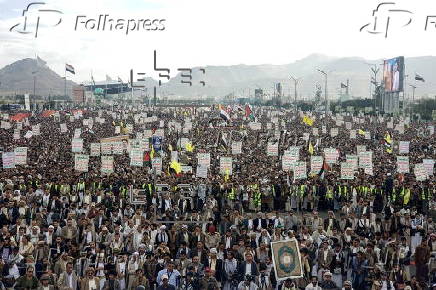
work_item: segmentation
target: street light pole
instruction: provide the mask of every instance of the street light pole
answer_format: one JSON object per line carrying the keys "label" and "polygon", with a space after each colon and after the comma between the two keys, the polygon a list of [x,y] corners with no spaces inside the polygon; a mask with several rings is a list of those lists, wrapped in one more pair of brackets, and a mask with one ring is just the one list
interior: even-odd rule
{"label": "street light pole", "polygon": [[318,69],[319,72],[324,75],[325,79],[325,118],[327,118],[328,106],[328,90],[327,86],[328,82],[328,76],[326,72],[322,70]]}
{"label": "street light pole", "polygon": [[414,102],[415,92],[416,86],[414,85],[410,85],[411,88],[412,86],[412,100],[410,114],[411,121],[413,121],[413,108]]}
{"label": "street light pole", "polygon": [[291,77],[292,81],[293,79],[294,85],[294,99],[295,107],[297,110],[297,86],[301,78],[296,78],[292,76]]}

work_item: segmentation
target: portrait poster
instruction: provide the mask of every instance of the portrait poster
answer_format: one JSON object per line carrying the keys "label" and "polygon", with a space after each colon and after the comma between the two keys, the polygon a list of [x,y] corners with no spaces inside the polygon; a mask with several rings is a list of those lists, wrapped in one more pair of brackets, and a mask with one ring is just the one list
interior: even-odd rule
{"label": "portrait poster", "polygon": [[299,250],[298,242],[295,238],[291,240],[279,241],[271,243],[273,262],[276,277],[278,281],[285,280],[289,278],[294,279],[303,277],[303,271],[301,262],[301,258]]}

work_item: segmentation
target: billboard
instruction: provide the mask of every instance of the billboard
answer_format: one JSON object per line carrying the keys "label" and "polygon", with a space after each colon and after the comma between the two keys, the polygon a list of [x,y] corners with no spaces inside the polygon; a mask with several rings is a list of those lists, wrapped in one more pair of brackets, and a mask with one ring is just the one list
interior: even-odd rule
{"label": "billboard", "polygon": [[404,68],[404,57],[400,56],[392,59],[384,60],[383,79],[385,87],[385,92],[403,92]]}

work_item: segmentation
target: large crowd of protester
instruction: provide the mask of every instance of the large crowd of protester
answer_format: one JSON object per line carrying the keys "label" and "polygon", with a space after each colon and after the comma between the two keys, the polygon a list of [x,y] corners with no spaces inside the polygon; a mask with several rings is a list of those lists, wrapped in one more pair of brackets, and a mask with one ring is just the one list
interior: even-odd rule
{"label": "large crowd of protester", "polygon": [[[124,289],[178,289],[189,290],[212,289],[238,290],[399,289],[430,290],[436,282],[435,182],[432,167],[425,179],[417,179],[413,166],[435,157],[434,123],[411,122],[406,118],[345,113],[327,115],[268,107],[247,108],[234,106],[225,109],[230,119],[222,119],[217,108],[160,107],[126,106],[117,108],[89,108],[72,111],[36,112],[13,121],[11,113],[2,115],[5,126],[0,129],[1,152],[13,152],[16,147],[27,147],[26,164],[0,170],[0,289],[83,290]],[[101,156],[90,156],[86,173],[76,170],[72,141],[74,137],[83,139],[83,154],[89,154],[91,143],[99,143],[102,138],[124,136],[122,152],[113,153],[113,173],[102,173]],[[283,279],[277,278],[271,243],[295,239],[298,243],[302,276]],[[353,179],[342,179],[340,164],[356,153],[358,145],[372,152],[372,172],[357,167]],[[307,163],[307,177],[297,179],[293,170],[282,170],[282,155],[290,147],[300,147],[298,159]],[[336,148],[339,154],[336,163],[324,164],[315,172],[310,170],[311,156],[324,156],[324,148]],[[144,152],[142,166],[131,166],[130,141],[146,138],[148,146]],[[409,142],[409,172],[398,172],[399,141]],[[198,176],[198,153],[211,153],[206,178]],[[232,171],[220,171],[220,157],[232,157]],[[241,154],[232,154],[233,142],[242,142]],[[269,143],[277,144],[277,156],[266,151]],[[162,168],[157,170],[153,162],[157,156],[162,160]],[[133,192],[143,195],[140,201],[132,199]],[[357,130],[357,136],[350,138],[350,130]],[[332,137],[331,128],[338,128],[337,135]],[[181,145],[181,139],[189,140],[189,146]],[[254,118],[261,128],[253,130]],[[308,116],[310,122],[302,122],[304,116]],[[66,132],[62,132],[61,123],[66,125]],[[152,138],[159,133],[160,140]]]}

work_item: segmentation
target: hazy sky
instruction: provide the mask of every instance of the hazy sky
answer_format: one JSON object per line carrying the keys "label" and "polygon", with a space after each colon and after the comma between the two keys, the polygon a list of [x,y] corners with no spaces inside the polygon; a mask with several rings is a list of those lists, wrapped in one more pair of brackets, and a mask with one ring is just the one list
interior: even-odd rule
{"label": "hazy sky", "polygon": [[[171,68],[171,76],[177,73],[176,68],[211,65],[262,64],[287,64],[313,53],[320,53],[332,56],[359,56],[371,59],[394,57],[400,55],[411,56],[434,55],[436,50],[436,24],[429,23],[425,32],[427,15],[436,15],[436,0],[399,1],[379,12],[377,30],[382,34],[371,34],[366,30],[374,30],[372,12],[381,1],[363,0],[308,0],[300,1],[270,0],[266,1],[250,0],[76,0],[46,0],[47,5],[34,6],[33,12],[28,13],[28,26],[26,31],[34,31],[36,15],[41,15],[37,39],[33,33],[23,34],[8,30],[16,24],[22,24],[18,28],[22,30],[23,10],[31,2],[20,0],[0,0],[0,67],[22,58],[40,56],[56,72],[63,75],[65,62],[75,66],[76,76],[68,76],[77,82],[90,79],[91,70],[96,80],[103,80],[106,74],[126,80],[131,68],[155,77],[153,70],[153,50],[158,51],[158,66]],[[100,31],[86,30],[81,23],[75,32],[76,17],[81,14],[83,19],[98,19],[100,14],[107,14],[114,19],[166,19],[164,31],[135,30],[126,35],[126,31]],[[391,15],[388,39],[384,38],[385,22],[387,15]],[[47,12],[37,12],[37,9],[56,9],[62,11],[63,15]],[[414,13],[396,12],[386,13],[386,9],[404,9]],[[57,27],[51,27],[60,17],[62,21]],[[367,23],[372,23],[360,33],[360,28]],[[402,27],[411,17],[412,21],[408,26]]]}

